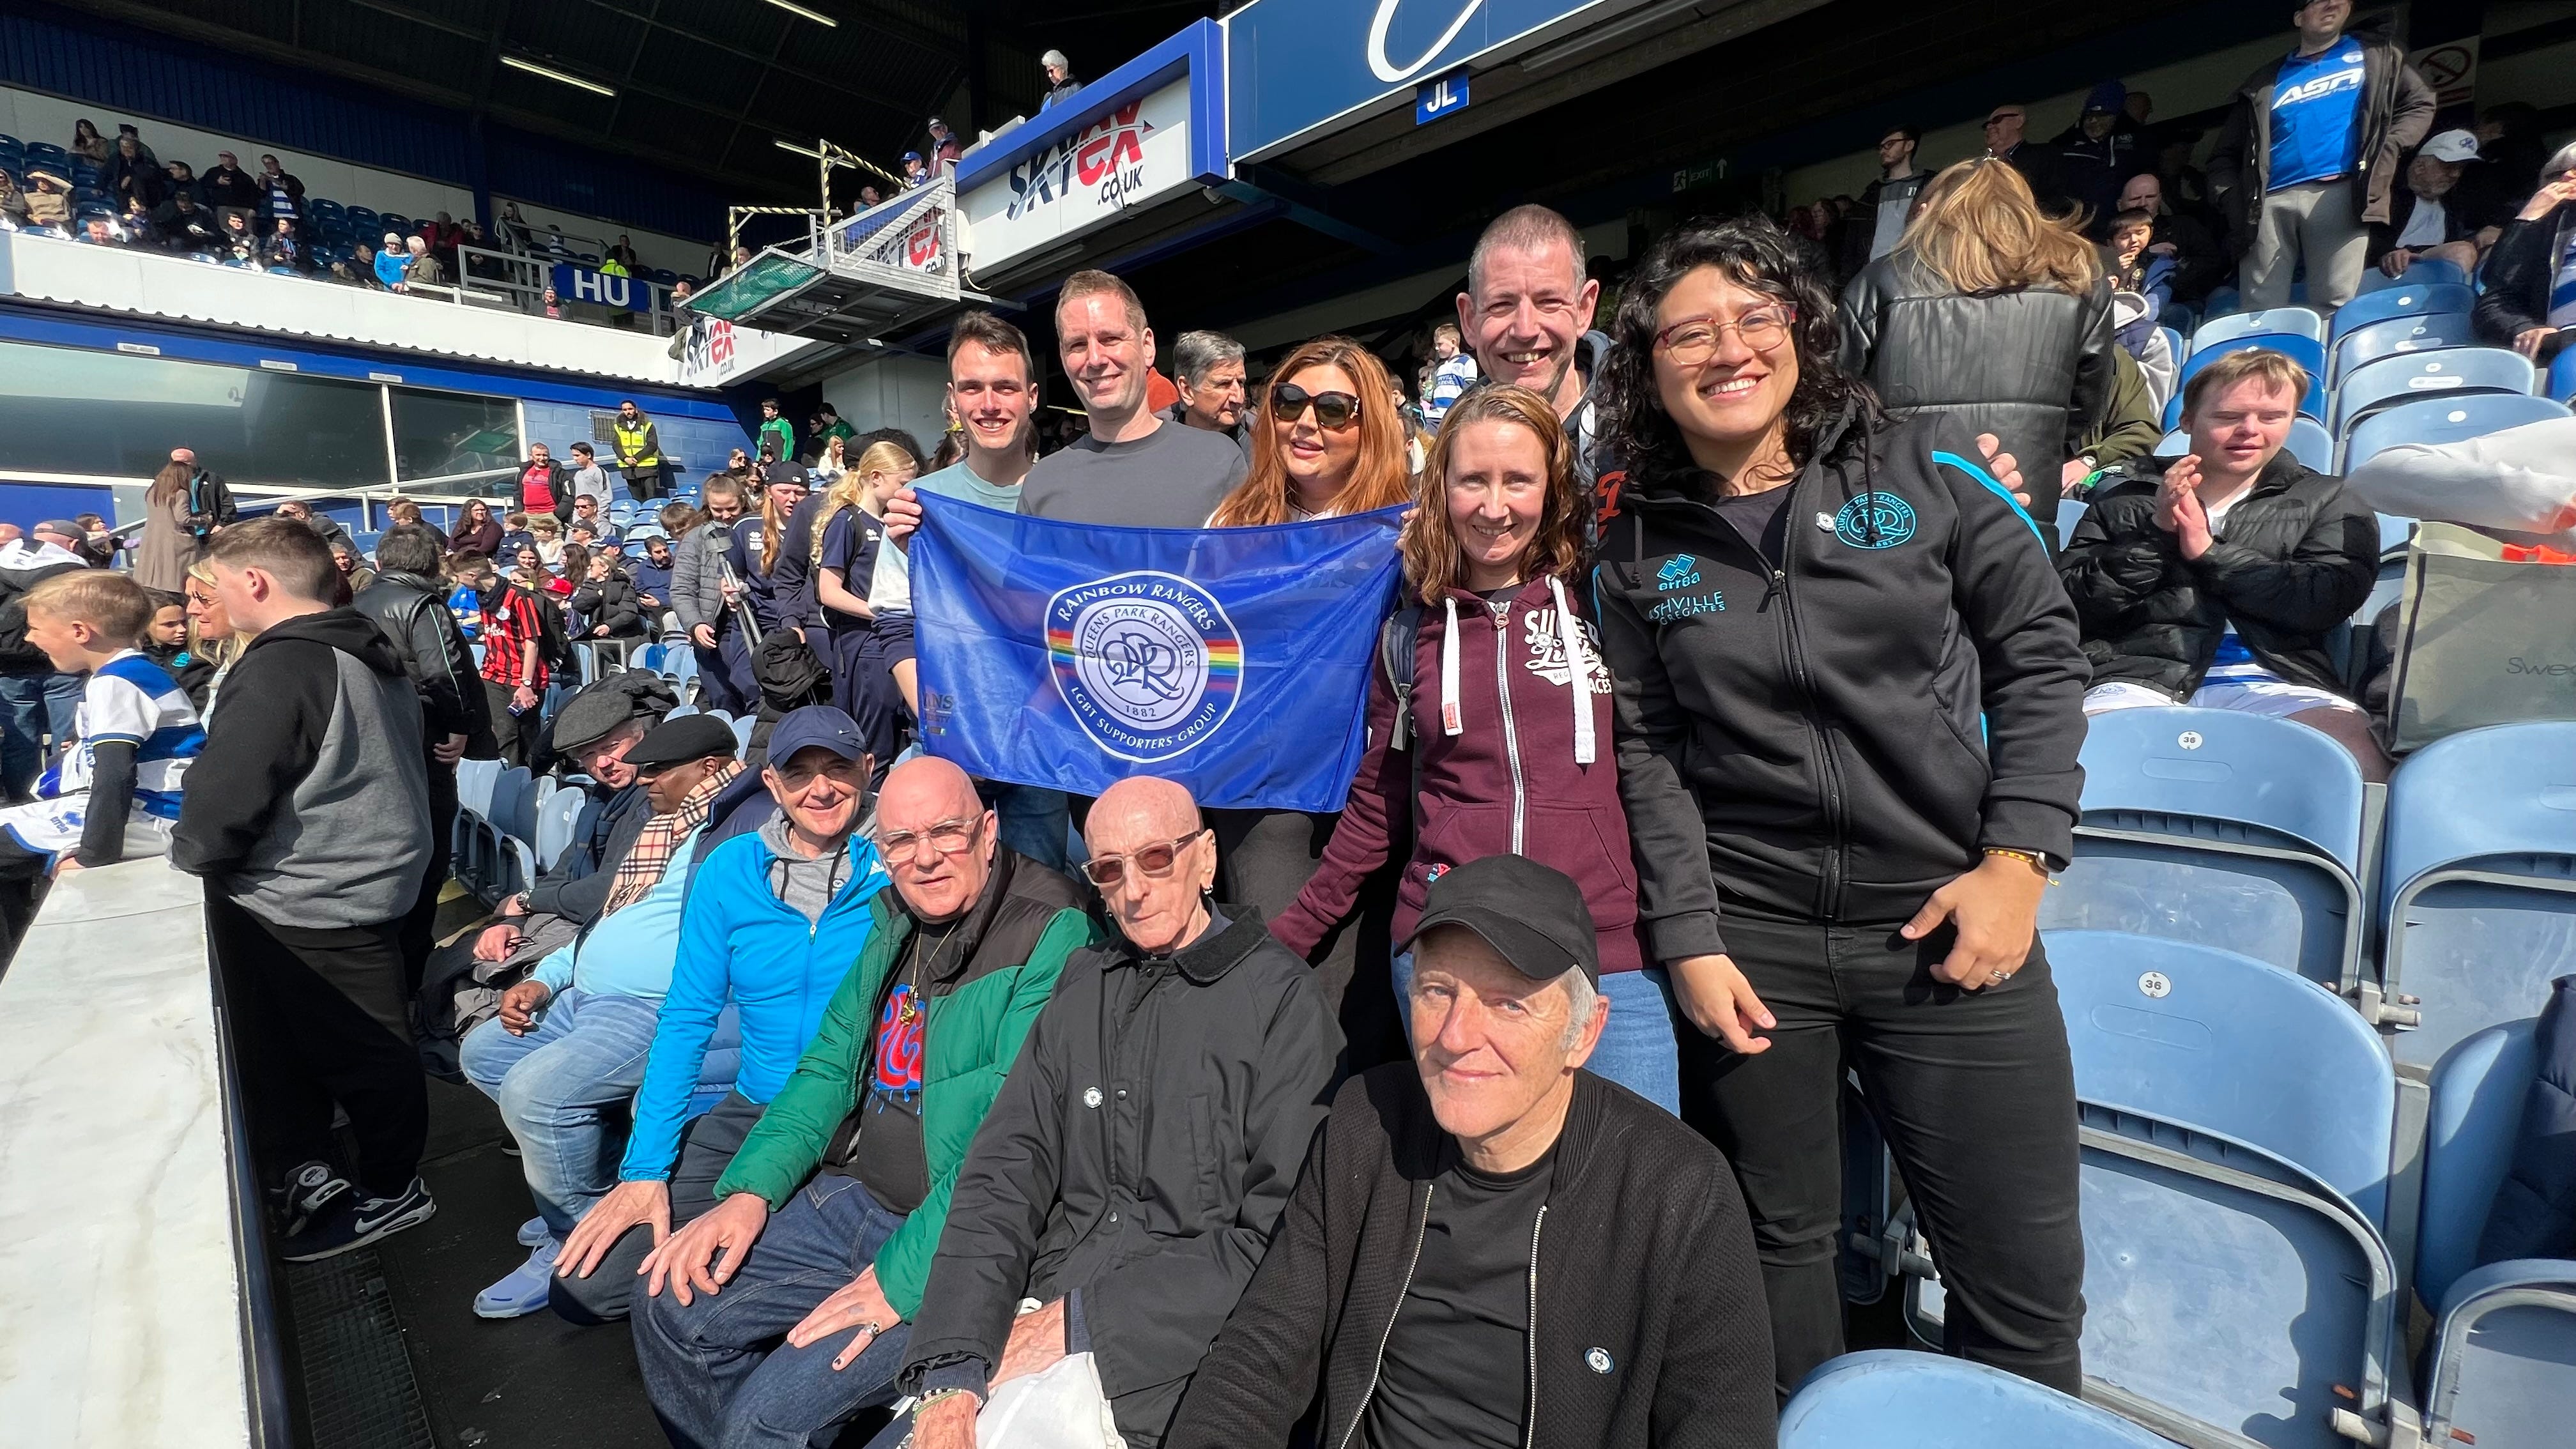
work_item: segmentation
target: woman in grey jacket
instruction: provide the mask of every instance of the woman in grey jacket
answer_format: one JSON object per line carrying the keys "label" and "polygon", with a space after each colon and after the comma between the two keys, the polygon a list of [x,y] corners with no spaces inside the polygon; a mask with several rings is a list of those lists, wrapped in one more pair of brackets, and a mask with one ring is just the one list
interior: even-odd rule
{"label": "woman in grey jacket", "polygon": [[2074,226],[2042,215],[2025,180],[2007,163],[1983,159],[1954,164],[1932,180],[1898,249],[1864,269],[1844,291],[1844,368],[1863,378],[1896,414],[1941,413],[1957,418],[1966,434],[1993,433],[2033,481],[2031,510],[2043,526],[2053,522],[2061,477],[2071,460],[2093,471],[2081,451],[2109,409],[2116,379],[2111,294],[2093,247]]}

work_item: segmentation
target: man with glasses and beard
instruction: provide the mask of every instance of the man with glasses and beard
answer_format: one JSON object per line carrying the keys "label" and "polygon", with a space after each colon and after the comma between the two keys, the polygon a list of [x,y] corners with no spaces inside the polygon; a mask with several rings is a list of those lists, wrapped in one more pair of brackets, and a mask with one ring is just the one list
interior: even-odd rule
{"label": "man with glasses and beard", "polygon": [[996,1394],[1042,1397],[1049,1412],[1106,1413],[1129,1446],[1159,1444],[1190,1378],[1264,1254],[1331,1086],[1339,1036],[1304,963],[1274,941],[1257,918],[1233,919],[1207,895],[1217,867],[1213,842],[1187,789],[1173,782],[1136,776],[1102,794],[1086,820],[1087,876],[1100,888],[1113,939],[1074,954],[983,1125],[958,1179],[906,1354],[901,1386],[921,1399],[909,1428],[914,1449],[973,1449],[981,1407]]}
{"label": "man with glasses and beard", "polygon": [[999,845],[996,820],[965,773],[949,761],[921,756],[890,771],[879,797],[876,835],[894,885],[874,896],[870,942],[839,986],[814,1041],[714,1189],[719,1205],[670,1238],[646,1263],[648,1301],[636,1318],[639,1356],[649,1395],[675,1442],[687,1446],[743,1443],[749,1429],[814,1437],[892,1392],[966,1151],[1071,953],[1096,939],[1078,884]]}

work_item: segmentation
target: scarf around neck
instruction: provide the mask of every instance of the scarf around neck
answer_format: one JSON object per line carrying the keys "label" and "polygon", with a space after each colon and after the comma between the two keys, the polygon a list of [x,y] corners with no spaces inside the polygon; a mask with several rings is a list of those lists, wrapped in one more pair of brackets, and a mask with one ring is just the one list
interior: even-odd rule
{"label": "scarf around neck", "polygon": [[654,816],[644,825],[616,871],[602,915],[607,916],[644,897],[662,879],[676,853],[677,844],[708,821],[715,796],[742,772],[742,761],[733,758],[701,780],[674,812]]}

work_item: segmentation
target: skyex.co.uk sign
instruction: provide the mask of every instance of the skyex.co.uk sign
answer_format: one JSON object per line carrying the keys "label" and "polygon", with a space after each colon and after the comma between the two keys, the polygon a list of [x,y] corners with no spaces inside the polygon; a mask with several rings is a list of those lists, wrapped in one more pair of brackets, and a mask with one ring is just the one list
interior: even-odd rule
{"label": "skyex.co.uk sign", "polygon": [[1046,248],[1114,218],[1131,207],[1156,200],[1194,181],[1190,139],[1190,82],[1185,78],[1101,115],[1078,132],[1069,134],[960,196],[965,248],[974,266],[987,271]]}

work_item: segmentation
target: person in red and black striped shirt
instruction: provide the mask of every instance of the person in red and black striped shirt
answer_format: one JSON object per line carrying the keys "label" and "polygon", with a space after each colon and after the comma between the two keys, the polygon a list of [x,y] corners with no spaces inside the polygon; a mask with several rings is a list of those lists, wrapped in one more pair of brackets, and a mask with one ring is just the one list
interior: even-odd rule
{"label": "person in red and black striped shirt", "polygon": [[456,578],[472,587],[480,600],[484,657],[481,672],[500,758],[513,765],[526,765],[535,721],[531,714],[539,706],[549,675],[542,654],[542,629],[534,601],[500,577],[487,557],[469,552],[457,557]]}

